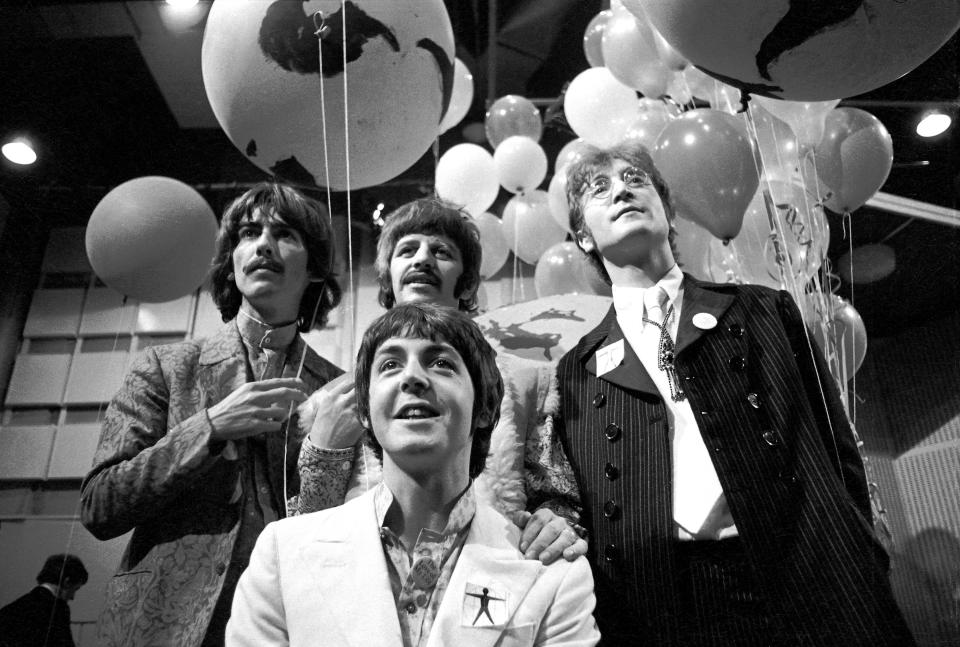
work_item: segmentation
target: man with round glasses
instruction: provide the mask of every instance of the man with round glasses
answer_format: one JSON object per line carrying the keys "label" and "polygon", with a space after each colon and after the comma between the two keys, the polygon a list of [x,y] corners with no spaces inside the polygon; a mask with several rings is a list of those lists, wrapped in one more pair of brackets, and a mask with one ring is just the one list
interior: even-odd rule
{"label": "man with round glasses", "polygon": [[598,623],[606,644],[703,645],[909,645],[913,642],[893,599],[887,579],[888,557],[872,532],[870,503],[862,463],[837,389],[815,342],[808,336],[791,295],[759,286],[703,283],[683,273],[676,262],[674,216],[669,189],[644,148],[624,145],[592,151],[567,168],[570,222],[579,246],[613,288],[613,305],[604,320],[559,362],[560,410],[552,428],[578,476],[596,586]]}

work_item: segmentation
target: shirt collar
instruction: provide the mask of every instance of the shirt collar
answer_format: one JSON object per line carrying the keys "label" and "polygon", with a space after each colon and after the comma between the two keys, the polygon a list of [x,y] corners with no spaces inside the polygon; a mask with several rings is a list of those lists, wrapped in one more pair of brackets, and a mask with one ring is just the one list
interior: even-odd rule
{"label": "shirt collar", "polygon": [[643,297],[646,290],[659,286],[666,292],[668,299],[665,309],[671,304],[678,308],[676,302],[683,280],[683,273],[675,262],[669,271],[660,278],[655,285],[650,288],[612,285],[612,292],[614,304],[618,316],[627,316],[636,315],[638,319],[642,317],[644,308]]}
{"label": "shirt collar", "polygon": [[[450,514],[446,525],[442,532],[443,536],[455,535],[461,532],[471,523],[476,511],[476,500],[472,481],[471,484],[460,497]],[[382,481],[377,486],[374,493],[374,505],[378,526],[385,527],[385,521],[387,514],[394,502],[394,495]]]}
{"label": "shirt collar", "polygon": [[277,327],[273,327],[240,310],[236,319],[238,330],[245,343],[252,348],[259,348],[278,351],[286,349],[292,342],[297,332],[297,325],[296,321]]}

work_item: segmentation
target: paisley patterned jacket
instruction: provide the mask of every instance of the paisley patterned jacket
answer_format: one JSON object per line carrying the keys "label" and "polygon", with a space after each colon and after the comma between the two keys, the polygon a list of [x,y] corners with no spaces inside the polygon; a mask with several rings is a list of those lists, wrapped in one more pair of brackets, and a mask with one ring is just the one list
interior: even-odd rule
{"label": "paisley patterned jacket", "polygon": [[[93,466],[82,485],[81,514],[84,525],[101,540],[133,532],[117,573],[108,585],[105,606],[98,623],[98,645],[174,645],[185,647],[201,644],[226,574],[239,524],[243,498],[234,496],[239,487],[246,442],[236,442],[241,461],[211,453],[208,443],[212,429],[206,411],[250,379],[243,342],[233,320],[211,337],[150,348],[136,358],[123,384],[107,410]],[[284,433],[267,436],[268,475],[275,494],[275,510],[282,511],[284,453],[286,448],[288,490],[297,492],[299,484],[295,467],[302,437],[294,420],[284,448]],[[339,374],[340,370],[308,349],[301,377],[312,392]],[[300,359],[305,343],[297,335],[288,357]],[[284,375],[295,375],[296,361],[284,368]]]}

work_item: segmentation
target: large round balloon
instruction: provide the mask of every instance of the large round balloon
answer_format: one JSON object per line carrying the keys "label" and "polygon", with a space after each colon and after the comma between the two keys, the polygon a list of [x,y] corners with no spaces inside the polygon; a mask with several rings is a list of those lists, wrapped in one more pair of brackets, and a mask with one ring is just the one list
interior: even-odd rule
{"label": "large round balloon", "polygon": [[745,209],[753,197],[760,181],[752,146],[745,129],[736,117],[712,109],[696,109],[685,113],[668,124],[660,135],[653,153],[653,159],[666,181],[679,214],[694,220],[718,238],[725,239],[735,237],[740,229]]}
{"label": "large round balloon", "polygon": [[602,47],[602,38],[606,23],[612,14],[611,10],[603,10],[596,15],[589,23],[584,33],[583,40],[583,47],[585,56],[591,67],[600,67],[604,65]]}
{"label": "large round balloon", "polygon": [[867,334],[863,320],[855,308],[849,302],[835,294],[828,294],[825,303],[816,302],[813,308],[823,323],[823,326],[816,322],[812,326],[813,332],[831,367],[836,374],[848,380],[857,372],[864,361],[867,349]]}
{"label": "large round balloon", "polygon": [[485,129],[488,141],[495,149],[507,138],[513,136],[524,136],[538,142],[542,133],[542,118],[538,109],[530,100],[518,95],[507,95],[498,99],[491,105],[486,114]]}
{"label": "large round balloon", "polygon": [[552,246],[543,253],[537,262],[534,275],[535,287],[538,299],[555,294],[590,293],[594,292],[587,279],[586,255],[573,242],[565,241]]}
{"label": "large round balloon", "polygon": [[203,282],[215,252],[217,225],[213,212],[204,198],[191,187],[179,181],[167,177],[149,176],[127,181],[110,191],[96,206],[86,227],[86,251],[92,267],[98,277],[110,287],[125,295],[145,302],[164,302],[189,294]]}
{"label": "large round balloon", "polygon": [[[454,80],[454,48],[451,24],[442,0],[349,0],[314,0],[306,2],[247,0],[240,2],[217,0],[209,10],[202,48],[202,73],[210,106],[229,138],[252,162],[266,171],[289,181],[355,189],[379,184],[405,171],[430,148],[449,104]],[[326,33],[318,43],[313,15],[319,10],[325,17]],[[346,64],[341,54],[346,32]]]}
{"label": "large round balloon", "polygon": [[482,258],[480,270],[480,278],[489,278],[498,272],[505,262],[509,254],[509,249],[502,230],[502,221],[497,217],[489,212],[485,212],[473,217],[479,231],[482,250]]}
{"label": "large round balloon", "polygon": [[800,145],[811,147],[817,145],[823,137],[826,115],[837,106],[839,100],[822,101],[812,102],[779,100],[758,96],[754,100],[770,113],[788,124],[796,135]]}
{"label": "large round balloon", "polygon": [[875,282],[883,279],[893,273],[896,268],[896,257],[893,248],[881,243],[863,245],[843,254],[838,260],[835,267],[838,275],[849,283],[864,284]]}
{"label": "large round balloon", "polygon": [[438,129],[440,133],[445,132],[462,121],[468,112],[474,98],[474,81],[472,73],[458,57],[455,62],[453,88],[449,106]]}
{"label": "large round balloon", "polygon": [[660,59],[653,30],[646,19],[641,19],[623,8],[613,10],[612,16],[607,21],[602,33],[602,48],[604,64],[620,82],[643,93],[646,97],[658,97],[665,94],[672,73]]}
{"label": "large round balloon", "polygon": [[548,187],[548,203],[551,215],[557,223],[566,231],[570,232],[569,215],[569,205],[566,193],[567,183],[567,175],[564,169],[553,175]]}
{"label": "large round balloon", "polygon": [[570,126],[579,137],[591,144],[603,147],[611,146],[618,143],[639,112],[639,108],[635,91],[617,80],[606,67],[594,67],[580,73],[569,85],[564,96],[564,112]]}
{"label": "large round balloon", "polygon": [[825,132],[820,142],[814,149],[818,178],[829,189],[825,202],[828,208],[839,213],[851,212],[860,207],[883,186],[892,168],[893,156],[892,138],[880,120],[868,112],[855,108],[836,108],[827,115],[825,122]]}
{"label": "large round balloon", "polygon": [[960,4],[954,0],[928,0],[924,2],[889,0],[824,2],[815,0],[645,0],[642,6],[655,28],[690,62],[720,80],[757,94],[799,101],[818,101],[855,96],[889,83],[915,68],[940,48],[960,24]]}
{"label": "large round balloon", "polygon": [[495,165],[492,155],[480,146],[466,143],[456,145],[447,150],[438,161],[435,173],[435,191],[439,197],[462,207],[473,215],[482,213],[493,204],[499,191]]}
{"label": "large round balloon", "polygon": [[509,246],[520,259],[527,263],[534,264],[549,247],[564,240],[566,233],[556,222],[550,214],[548,194],[541,190],[535,190],[526,194],[514,196],[505,206],[502,219],[504,236]]}
{"label": "large round balloon", "polygon": [[498,145],[493,156],[499,184],[512,193],[522,193],[537,188],[545,178],[548,164],[546,154],[538,143],[532,139],[524,136],[515,135],[507,138]]}

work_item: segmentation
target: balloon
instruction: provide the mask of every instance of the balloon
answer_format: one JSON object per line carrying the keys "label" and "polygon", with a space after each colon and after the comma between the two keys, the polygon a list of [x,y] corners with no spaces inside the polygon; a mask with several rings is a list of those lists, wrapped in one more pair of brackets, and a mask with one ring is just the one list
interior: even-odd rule
{"label": "balloon", "polygon": [[865,358],[867,347],[867,335],[862,318],[853,306],[843,298],[830,293],[825,300],[825,305],[821,302],[815,302],[814,309],[823,325],[812,325],[813,334],[826,356],[834,374],[848,380],[859,370]]}
{"label": "balloon", "polygon": [[537,142],[525,136],[510,136],[498,145],[493,156],[498,180],[501,186],[513,193],[523,193],[538,187],[545,178],[548,164],[546,154]]}
{"label": "balloon", "polygon": [[542,121],[540,113],[536,106],[526,98],[518,95],[507,95],[496,100],[490,107],[486,114],[485,129],[487,138],[494,150],[507,138],[511,136],[524,136],[538,142],[542,132]]}
{"label": "balloon", "polygon": [[549,247],[564,240],[566,233],[555,221],[550,214],[547,193],[541,190],[535,190],[527,194],[513,196],[505,206],[502,219],[504,235],[508,245],[521,260],[531,264],[535,263]]}
{"label": "balloon", "polygon": [[443,133],[462,121],[472,104],[474,95],[474,81],[472,73],[460,59],[456,57],[454,65],[454,73],[453,88],[449,106],[439,126],[439,132]]}
{"label": "balloon", "polygon": [[749,109],[756,131],[756,142],[763,171],[768,177],[775,177],[779,179],[789,179],[799,174],[799,144],[793,131],[787,124],[767,111],[762,107],[751,103]]}
{"label": "balloon", "polygon": [[501,269],[509,254],[509,249],[503,233],[501,220],[489,212],[483,212],[473,218],[480,232],[480,239],[482,250],[482,258],[480,272],[481,278],[488,278],[494,275]]}
{"label": "balloon", "polygon": [[564,169],[554,174],[549,184],[548,191],[548,203],[551,215],[554,219],[565,231],[570,232],[569,215],[569,206],[566,194],[567,182],[567,176]]}
{"label": "balloon", "polygon": [[817,172],[820,180],[829,190],[825,203],[828,208],[839,213],[852,212],[861,206],[883,186],[892,168],[893,154],[892,138],[879,119],[867,112],[854,108],[836,108],[827,115],[825,122],[825,132],[821,141],[814,149]]}
{"label": "balloon", "polygon": [[651,24],[651,29],[654,35],[654,41],[660,59],[669,70],[676,71],[682,71],[689,65],[688,61],[667,42],[665,38]]}
{"label": "balloon", "polygon": [[583,47],[586,58],[591,67],[600,67],[604,65],[602,49],[602,37],[604,30],[606,24],[612,14],[611,10],[605,10],[598,13],[588,24],[583,37]]}
{"label": "balloon", "polygon": [[838,260],[836,266],[837,273],[848,283],[864,284],[878,281],[892,274],[896,267],[895,251],[887,245],[878,243],[879,244],[869,244],[857,247],[850,252],[844,253]]}
{"label": "balloon", "polygon": [[692,101],[693,96],[685,79],[681,73],[672,73],[665,94],[681,105],[686,105]]}
{"label": "balloon", "polygon": [[800,145],[807,146],[815,146],[823,137],[826,115],[837,106],[839,100],[808,102],[779,100],[760,96],[756,96],[752,99],[770,113],[789,125],[797,137]]}
{"label": "balloon", "polygon": [[587,280],[586,271],[586,258],[584,254],[575,243],[567,241],[558,243],[550,247],[542,254],[537,262],[534,275],[535,287],[538,298],[557,294],[584,293],[594,293]]}
{"label": "balloon", "polygon": [[564,98],[564,113],[571,128],[585,141],[596,146],[607,147],[618,143],[639,112],[636,95],[632,89],[617,81],[606,67],[597,67],[586,70],[573,79],[566,91]]}
{"label": "balloon", "polygon": [[[713,260],[720,262],[724,269],[737,277],[738,282],[764,285],[776,289],[784,287],[781,268],[787,277],[793,276],[800,284],[804,283],[819,269],[827,248],[829,234],[821,208],[815,204],[813,197],[807,195],[802,184],[795,181],[769,180],[763,182],[747,208],[740,233],[724,248],[727,255]],[[776,226],[772,226],[764,192],[770,195]]]}
{"label": "balloon", "polygon": [[604,64],[616,78],[624,84],[641,92],[647,97],[658,97],[665,94],[671,74],[670,70],[661,61],[656,47],[654,34],[647,21],[638,18],[628,11],[622,9],[614,12],[605,25],[602,37],[602,47]]}
{"label": "balloon", "polygon": [[453,146],[442,155],[437,164],[435,175],[435,189],[438,196],[443,199],[462,207],[470,213],[475,215],[483,212],[492,205],[499,191],[499,186],[497,182],[496,167],[492,156],[483,148],[477,145],[464,143]]}
{"label": "balloon", "polygon": [[579,161],[584,155],[595,147],[579,138],[567,143],[559,152],[556,159],[554,168],[556,173],[560,173],[565,167],[571,163]]}
{"label": "balloon", "polygon": [[798,101],[821,101],[858,95],[891,82],[915,68],[941,47],[960,24],[960,4],[953,0],[929,0],[922,3],[897,1],[826,3],[810,0],[791,0],[787,2],[757,2],[753,0],[643,0],[643,10],[665,39],[693,64],[718,79],[757,94]]}
{"label": "balloon", "polygon": [[[207,20],[202,47],[202,75],[209,102],[220,125],[237,148],[262,170],[294,182],[323,185],[336,189],[356,189],[381,184],[408,169],[431,147],[450,101],[454,80],[454,45],[452,27],[442,0],[354,0],[346,16],[346,30],[351,47],[345,67],[341,54],[344,14],[338,3],[277,3],[270,0],[219,1],[212,4]],[[311,18],[318,5],[324,7],[329,33],[318,43]],[[344,99],[344,74],[348,79],[348,93]],[[323,69],[319,68],[319,48],[323,55]],[[323,87],[325,107],[320,102]]]}
{"label": "balloon", "polygon": [[678,217],[674,219],[673,225],[677,232],[674,243],[676,248],[677,261],[685,271],[700,279],[709,281],[714,280],[710,273],[710,245],[711,237],[710,233],[697,224],[687,219]]}
{"label": "balloon", "polygon": [[637,117],[628,129],[624,136],[624,141],[635,142],[642,145],[649,150],[653,150],[657,139],[671,119],[665,111],[643,111]]}
{"label": "balloon", "polygon": [[752,146],[741,123],[736,117],[711,109],[697,109],[685,113],[670,122],[659,136],[653,154],[653,159],[671,190],[671,195],[679,212],[704,227],[716,237],[724,239],[736,236],[740,229],[744,213],[758,186],[759,176],[755,163]]}
{"label": "balloon", "polygon": [[165,302],[189,294],[203,282],[215,252],[217,223],[209,204],[191,187],[172,178],[149,176],[130,180],[112,189],[96,206],[89,220],[86,231],[86,250],[93,270],[107,285],[125,295],[145,302]]}

